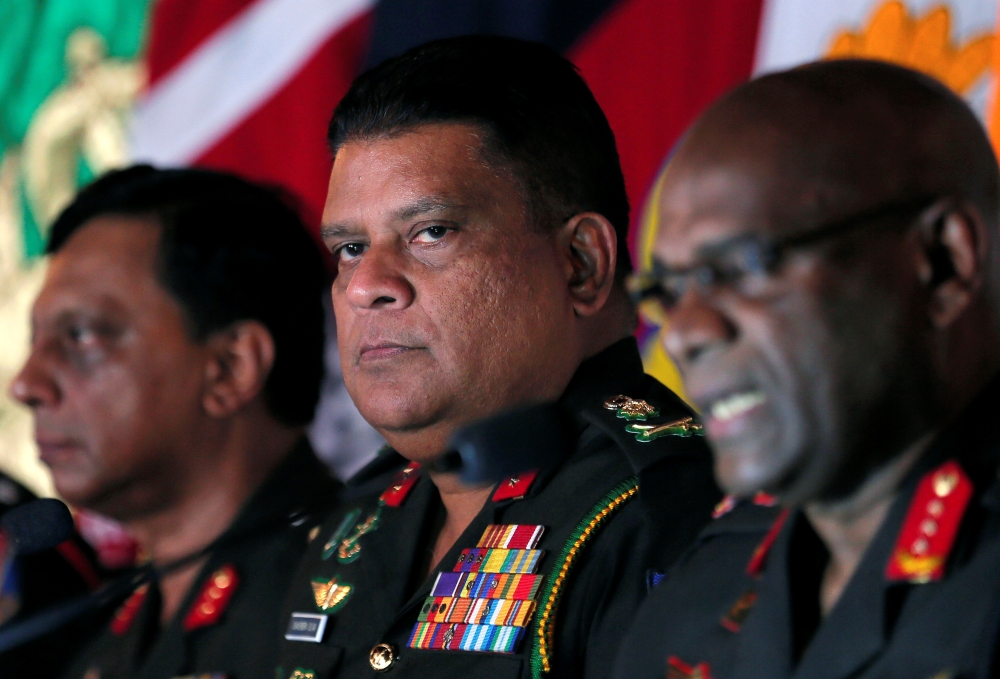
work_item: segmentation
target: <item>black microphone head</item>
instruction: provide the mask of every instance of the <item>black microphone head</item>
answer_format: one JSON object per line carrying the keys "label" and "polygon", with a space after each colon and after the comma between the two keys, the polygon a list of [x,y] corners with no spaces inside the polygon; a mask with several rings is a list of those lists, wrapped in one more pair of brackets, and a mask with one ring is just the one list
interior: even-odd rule
{"label": "black microphone head", "polygon": [[467,483],[495,482],[527,471],[552,468],[559,465],[567,456],[571,447],[571,429],[568,417],[554,402],[520,408],[469,425],[458,430],[451,438],[450,447],[461,457],[461,465],[458,470],[461,479]]}
{"label": "black microphone head", "polygon": [[74,521],[70,512],[65,504],[57,499],[46,498],[31,501],[6,512],[0,520],[0,526],[18,555],[27,555],[51,548],[71,538],[75,531]]}

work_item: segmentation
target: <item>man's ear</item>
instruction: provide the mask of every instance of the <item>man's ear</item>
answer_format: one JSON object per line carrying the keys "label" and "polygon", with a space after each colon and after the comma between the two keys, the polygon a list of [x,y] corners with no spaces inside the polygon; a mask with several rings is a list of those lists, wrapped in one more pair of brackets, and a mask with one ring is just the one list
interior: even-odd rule
{"label": "man's ear", "polygon": [[945,328],[961,315],[973,300],[976,292],[983,283],[984,266],[988,256],[988,227],[975,207],[967,204],[946,204],[937,208],[939,213],[921,225],[922,252],[918,256],[918,274],[922,283],[928,287],[930,296],[930,318],[934,327]]}
{"label": "man's ear", "polygon": [[272,369],[275,357],[275,345],[271,333],[262,323],[255,321],[242,321],[214,333],[206,341],[208,352],[208,362],[206,366],[206,383],[202,406],[210,416],[221,418],[232,415],[260,394]]}
{"label": "man's ear", "polygon": [[575,313],[583,317],[592,316],[603,308],[613,287],[617,254],[617,235],[613,225],[603,216],[597,213],[589,212],[576,215],[562,225],[559,236],[561,251],[565,256],[567,279]]}

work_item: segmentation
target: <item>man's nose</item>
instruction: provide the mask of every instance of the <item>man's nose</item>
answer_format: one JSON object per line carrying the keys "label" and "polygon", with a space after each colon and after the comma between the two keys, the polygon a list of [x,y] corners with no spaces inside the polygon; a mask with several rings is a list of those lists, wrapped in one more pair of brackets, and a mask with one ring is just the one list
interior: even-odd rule
{"label": "man's nose", "polygon": [[50,407],[55,405],[60,399],[60,389],[50,370],[38,345],[32,349],[25,363],[10,384],[9,390],[12,397],[23,404],[33,409],[46,406]]}
{"label": "man's nose", "polygon": [[347,300],[358,309],[404,309],[412,303],[415,296],[415,290],[405,272],[404,255],[390,244],[372,244],[364,254],[360,262],[353,272],[346,291]]}
{"label": "man's nose", "polygon": [[662,336],[665,350],[681,367],[692,364],[713,351],[721,349],[737,336],[737,328],[729,318],[713,305],[708,302],[696,286],[690,286],[669,312],[667,327]]}

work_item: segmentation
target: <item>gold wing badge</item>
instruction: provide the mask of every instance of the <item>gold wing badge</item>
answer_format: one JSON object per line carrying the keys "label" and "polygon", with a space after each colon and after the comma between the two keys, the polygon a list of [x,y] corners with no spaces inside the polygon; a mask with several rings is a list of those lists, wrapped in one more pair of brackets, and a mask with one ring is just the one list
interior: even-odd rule
{"label": "gold wing badge", "polygon": [[320,578],[314,578],[311,582],[316,604],[318,610],[330,613],[335,612],[345,605],[353,592],[353,585],[346,583],[339,583],[336,576],[328,580]]}

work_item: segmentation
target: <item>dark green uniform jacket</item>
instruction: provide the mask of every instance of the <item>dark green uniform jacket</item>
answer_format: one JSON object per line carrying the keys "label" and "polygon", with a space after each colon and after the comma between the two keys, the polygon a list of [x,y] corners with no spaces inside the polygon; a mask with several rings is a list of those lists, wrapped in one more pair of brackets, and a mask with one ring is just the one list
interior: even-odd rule
{"label": "dark green uniform jacket", "polygon": [[173,677],[204,674],[237,679],[272,679],[278,650],[279,612],[291,577],[308,544],[308,534],[338,498],[341,487],[316,458],[307,443],[299,444],[245,505],[199,573],[174,619],[161,630],[159,596],[155,582],[138,591],[96,625],[97,634],[73,664],[73,668],[66,676],[73,679],[169,679]]}
{"label": "dark green uniform jacket", "polygon": [[783,679],[789,677],[816,679],[972,679],[998,676],[995,659],[1000,607],[1000,427],[1000,380],[995,380],[957,422],[947,429],[906,479],[883,524],[833,609],[821,620],[818,589],[829,555],[803,514],[744,503],[706,528],[698,543],[644,604],[621,650],[615,676],[624,679],[699,677],[703,679]]}
{"label": "dark green uniform jacket", "polygon": [[284,643],[277,677],[303,679],[386,676],[488,678],[609,676],[617,644],[647,590],[647,581],[681,555],[706,523],[720,495],[712,479],[710,455],[701,437],[670,435],[643,443],[625,429],[630,423],[604,404],[616,395],[630,396],[637,411],[660,410],[639,425],[667,423],[690,416],[692,411],[675,395],[643,372],[635,341],[629,337],[581,365],[561,401],[575,419],[578,435],[572,455],[557,471],[505,480],[429,578],[431,539],[443,522],[443,509],[435,485],[396,453],[387,451],[348,485],[357,494],[330,517],[307,555],[293,585],[284,615]]}

